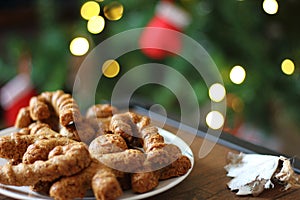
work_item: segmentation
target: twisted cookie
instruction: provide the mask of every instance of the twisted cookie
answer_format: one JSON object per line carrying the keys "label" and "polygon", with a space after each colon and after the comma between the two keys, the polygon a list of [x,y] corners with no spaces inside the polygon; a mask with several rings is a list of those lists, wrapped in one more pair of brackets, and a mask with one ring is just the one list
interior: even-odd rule
{"label": "twisted cookie", "polygon": [[191,162],[186,156],[182,155],[180,157],[169,165],[163,168],[158,170],[154,170],[148,169],[144,169],[145,172],[131,174],[131,182],[132,190],[137,193],[144,193],[150,191],[159,185],[159,180],[165,180],[174,177],[182,176],[182,175],[186,174],[191,167]]}
{"label": "twisted cookie", "polygon": [[85,195],[87,190],[92,188],[91,187],[91,182],[92,178],[98,170],[102,168],[104,166],[100,162],[95,159],[93,159],[90,165],[86,168],[80,172],[72,176],[66,177],[64,177],[54,183],[53,184],[50,188],[49,192],[50,196],[56,199],[65,199],[65,200],[77,198],[83,198]]}
{"label": "twisted cookie", "polygon": [[[78,105],[71,95],[64,93],[61,89],[53,92],[44,92],[37,96],[32,97],[30,100],[29,106],[30,120],[37,121],[46,121],[53,116],[57,117],[58,116],[60,124],[63,126],[67,126],[72,123],[77,122],[81,122],[82,118]],[[29,124],[27,123],[29,120],[27,113],[27,110],[20,110],[15,125],[20,128],[24,127]]]}
{"label": "twisted cookie", "polygon": [[[157,128],[150,125],[150,120],[148,117],[139,115],[131,112],[126,112],[128,113],[116,114],[112,117],[111,124],[111,128],[113,132],[120,135],[132,143],[133,139],[138,137],[139,141],[142,145],[146,158],[140,167],[135,170],[140,172],[131,173],[131,182],[132,190],[137,193],[144,193],[153,189],[159,184],[159,180],[161,180],[185,174],[191,167],[190,160],[185,156],[183,156],[180,150],[176,145],[170,144],[166,144],[163,137],[159,133]],[[103,156],[98,158],[101,162]]]}
{"label": "twisted cookie", "polygon": [[101,168],[103,169],[98,170],[96,174],[93,176],[92,183],[92,188],[95,196],[97,200],[115,199],[121,196],[123,192],[115,176],[109,168]]}
{"label": "twisted cookie", "polygon": [[134,172],[142,167],[144,162],[145,162],[145,157],[144,153],[139,150],[135,149],[127,149],[127,150],[120,152],[105,154],[101,154],[93,155],[96,159],[110,168],[114,169],[118,171],[127,172],[133,173]]}
{"label": "twisted cookie", "polygon": [[95,130],[96,133],[95,138],[100,135],[111,133],[110,126],[111,117],[117,112],[117,108],[114,107],[108,104],[97,104],[95,105],[94,105],[89,108],[88,109],[86,113],[86,118],[88,122],[92,125]]}
{"label": "twisted cookie", "polygon": [[131,174],[131,182],[132,190],[136,193],[144,193],[152,190],[156,187],[158,186],[159,182],[160,175],[160,171],[146,171],[148,172],[135,173]]}
{"label": "twisted cookie", "polygon": [[[109,160],[114,157],[110,157],[115,153],[122,152],[128,148],[124,140],[121,136],[113,134],[108,134],[100,136],[93,140],[89,146],[89,150],[91,154],[94,158],[89,166],[80,172],[72,176],[62,178],[53,184],[50,188],[50,196],[56,199],[63,199],[65,200],[84,197],[87,190],[92,189],[97,199],[115,199],[122,194],[122,186],[118,181],[119,178],[123,178],[125,176],[123,172],[111,169],[96,158],[105,154]],[[120,157],[123,158],[124,156]]]}
{"label": "twisted cookie", "polygon": [[121,136],[132,146],[139,145],[141,144],[147,157],[147,162],[151,164],[156,166],[156,168],[161,168],[169,164],[177,159],[181,155],[181,151],[177,148],[173,146],[169,146],[164,142],[164,138],[159,134],[158,129],[154,126],[150,126],[150,120],[148,117],[139,115],[135,113],[129,112],[125,112],[127,113],[116,114],[112,117],[110,126],[113,133],[117,134]]}
{"label": "twisted cookie", "polygon": [[94,129],[90,123],[85,119],[82,119],[82,121],[75,124],[69,125],[66,127],[61,127],[60,131],[59,132],[62,136],[73,139],[73,140],[85,142],[87,144],[89,144],[94,138],[96,133]]}
{"label": "twisted cookie", "polygon": [[113,115],[110,123],[110,128],[114,134],[118,134],[119,135],[125,139],[127,143],[133,146],[134,140],[136,138],[138,138],[138,130],[134,121],[129,113],[123,113],[119,114],[115,114],[114,117]]}
{"label": "twisted cookie", "polygon": [[70,200],[76,198],[82,198],[85,196],[87,189],[93,189],[94,194],[97,200],[108,199],[115,199],[122,195],[122,190],[120,185],[118,182],[117,178],[113,172],[109,168],[102,164],[97,160],[93,159],[89,167],[76,174],[72,176],[62,178],[53,184],[50,188],[50,196],[55,199],[59,199]]}
{"label": "twisted cookie", "polygon": [[145,157],[144,153],[139,150],[135,149],[128,149],[125,140],[121,136],[114,134],[107,134],[98,137],[92,141],[89,146],[89,150],[92,156],[105,165],[112,169],[122,172],[134,172],[138,169],[142,167],[145,161]]}
{"label": "twisted cookie", "polygon": [[120,136],[116,134],[104,134],[106,135],[99,136],[92,141],[89,146],[89,150],[91,154],[95,157],[95,156],[105,154],[112,153],[121,152],[127,149],[128,149],[128,147],[124,139]]}
{"label": "twisted cookie", "polygon": [[[28,128],[24,128],[19,131],[8,136],[4,136],[0,137],[0,158],[10,159],[16,161],[16,162],[21,161],[26,151],[30,151],[26,154],[34,154],[27,148],[36,142],[43,141],[40,143],[45,143],[53,148],[54,146],[68,144],[74,142],[73,140],[64,137],[58,133],[49,128],[48,125],[40,123],[33,123]],[[41,156],[35,152],[34,155],[37,156]],[[47,152],[40,151],[43,155]],[[28,148],[32,150],[32,147]],[[24,156],[27,157],[28,155]],[[54,145],[53,144],[58,144]]]}
{"label": "twisted cookie", "polygon": [[46,160],[48,159],[48,155],[52,149],[56,147],[57,146],[64,146],[73,143],[77,142],[75,141],[67,138],[61,137],[63,138],[57,139],[58,138],[43,139],[35,141],[33,144],[29,145],[27,149],[22,158],[22,163],[27,164],[31,164],[38,160]]}
{"label": "twisted cookie", "polygon": [[91,161],[88,150],[85,144],[81,143],[76,143],[63,146],[57,146],[49,153],[48,157],[49,159],[45,161],[37,161],[32,164],[27,164],[21,163],[17,165],[6,164],[0,168],[0,183],[9,185],[22,186],[28,186],[33,185],[40,181],[52,181],[62,176],[70,176],[77,173],[88,166]]}
{"label": "twisted cookie", "polygon": [[51,103],[56,113],[59,117],[61,125],[66,126],[70,124],[75,122],[79,122],[82,120],[81,115],[78,104],[76,102],[72,97],[70,94],[67,94],[62,91],[63,90],[59,90],[52,93],[46,93],[41,95],[45,96],[49,96],[46,98],[51,99]]}
{"label": "twisted cookie", "polygon": [[188,157],[187,157],[183,155],[169,165],[162,169],[160,175],[159,179],[162,180],[168,179],[174,177],[182,176],[182,175],[186,174],[191,167],[191,163]]}
{"label": "twisted cookie", "polygon": [[28,127],[32,122],[33,121],[30,115],[30,108],[29,106],[27,107],[21,108],[18,113],[15,123],[15,127],[20,128]]}
{"label": "twisted cookie", "polygon": [[26,151],[29,145],[33,143],[35,137],[31,135],[22,135],[14,134],[14,136],[4,136],[0,137],[0,156],[1,158],[10,159],[17,160],[15,161],[22,160],[23,155]]}
{"label": "twisted cookie", "polygon": [[49,118],[51,114],[48,106],[46,101],[42,97],[38,96],[35,96],[31,98],[29,104],[30,111],[30,115],[33,120],[41,120]]}
{"label": "twisted cookie", "polygon": [[92,106],[87,110],[86,115],[87,118],[106,118],[111,117],[117,112],[117,108],[108,104],[97,104]]}

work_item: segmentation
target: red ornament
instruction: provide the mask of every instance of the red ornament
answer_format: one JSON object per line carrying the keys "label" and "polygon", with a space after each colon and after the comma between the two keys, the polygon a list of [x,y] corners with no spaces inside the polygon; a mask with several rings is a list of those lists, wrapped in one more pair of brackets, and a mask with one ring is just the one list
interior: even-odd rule
{"label": "red ornament", "polygon": [[29,102],[32,96],[36,95],[36,92],[31,82],[30,77],[26,74],[23,73],[18,75],[11,80],[5,85],[1,88],[0,92],[1,96],[0,100],[2,108],[4,109],[4,114],[5,126],[9,127],[14,125],[17,115],[20,109],[29,105]]}
{"label": "red ornament", "polygon": [[155,15],[151,21],[148,24],[144,31],[143,31],[139,42],[142,52],[149,57],[155,59],[162,59],[169,55],[179,53],[182,48],[181,33],[183,29],[189,22],[189,17],[187,13],[182,9],[174,4],[172,1],[160,1],[156,8]]}

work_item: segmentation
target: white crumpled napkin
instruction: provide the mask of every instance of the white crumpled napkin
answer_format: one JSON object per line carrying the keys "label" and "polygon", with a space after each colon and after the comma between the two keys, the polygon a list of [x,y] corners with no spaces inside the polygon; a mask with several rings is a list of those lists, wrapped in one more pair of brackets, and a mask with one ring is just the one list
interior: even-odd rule
{"label": "white crumpled napkin", "polygon": [[300,182],[298,175],[295,173],[291,166],[290,160],[284,157],[280,156],[276,156],[255,154],[236,154],[229,152],[228,155],[228,164],[224,167],[227,172],[227,176],[234,178],[229,182],[227,184],[230,190],[237,191],[236,195],[247,195],[251,194],[255,196],[259,195],[265,189],[274,188],[274,182],[278,182],[284,185],[286,190],[294,186],[299,187]]}

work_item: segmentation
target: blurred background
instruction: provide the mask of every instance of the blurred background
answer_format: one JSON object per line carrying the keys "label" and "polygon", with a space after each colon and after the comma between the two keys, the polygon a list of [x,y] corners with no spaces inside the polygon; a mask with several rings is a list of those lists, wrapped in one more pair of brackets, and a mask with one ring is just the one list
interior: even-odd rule
{"label": "blurred background", "polygon": [[[96,96],[96,102],[108,101],[115,84],[122,75],[135,66],[151,62],[159,62],[172,67],[188,78],[197,96],[201,111],[202,123],[205,127],[213,126],[204,120],[209,113],[211,101],[226,101],[228,112],[221,123],[224,127],[224,131],[251,142],[296,157],[300,152],[300,126],[298,122],[300,118],[300,67],[300,28],[299,24],[300,14],[300,1],[296,0],[154,0],[120,0],[116,1],[104,0],[86,1],[80,0],[29,0],[25,1],[11,0],[0,2],[0,71],[1,129],[12,125],[19,108],[27,105],[30,97],[41,92],[62,89],[71,94],[75,75],[86,55],[98,44],[106,38],[126,30],[150,26],[163,27],[182,32],[195,40],[204,47],[216,64],[222,76],[225,88],[220,83],[208,89],[201,77],[195,75],[195,70],[183,59],[177,56],[168,55],[163,52],[147,52],[135,51],[110,62],[103,71],[105,77]],[[176,98],[168,89],[157,85],[148,85],[138,89],[132,98],[141,105],[148,108],[153,104],[161,104],[171,117],[176,119],[180,115]],[[153,39],[146,37],[139,40],[148,41]],[[176,82],[170,76],[167,81]],[[169,38],[163,34],[160,38]]]}

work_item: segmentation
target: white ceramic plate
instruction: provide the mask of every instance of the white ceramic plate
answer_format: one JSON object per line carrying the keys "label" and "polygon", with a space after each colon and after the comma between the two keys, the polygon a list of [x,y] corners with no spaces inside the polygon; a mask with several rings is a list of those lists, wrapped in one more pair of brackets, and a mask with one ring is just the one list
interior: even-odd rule
{"label": "white ceramic plate", "polygon": [[[159,133],[164,137],[166,143],[172,143],[178,146],[181,150],[183,155],[187,156],[191,160],[192,165],[191,169],[184,175],[179,177],[166,180],[160,182],[158,186],[153,190],[149,192],[142,194],[135,194],[130,190],[124,191],[123,195],[118,199],[123,200],[134,200],[147,198],[156,195],[165,191],[175,186],[184,180],[189,174],[192,170],[194,163],[194,157],[192,152],[189,146],[181,139],[175,135],[163,129],[159,129]],[[51,199],[51,198],[32,191],[27,187],[24,186],[22,187],[11,186],[0,184],[0,193],[6,196],[17,199],[28,200],[40,200]],[[17,129],[11,128],[0,131],[0,136],[8,135]],[[91,191],[90,193],[85,196],[82,200],[93,200],[95,199]],[[0,159],[0,165],[2,165],[7,161],[3,159]]]}

